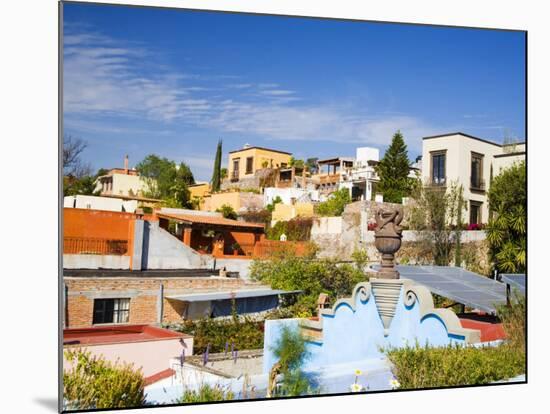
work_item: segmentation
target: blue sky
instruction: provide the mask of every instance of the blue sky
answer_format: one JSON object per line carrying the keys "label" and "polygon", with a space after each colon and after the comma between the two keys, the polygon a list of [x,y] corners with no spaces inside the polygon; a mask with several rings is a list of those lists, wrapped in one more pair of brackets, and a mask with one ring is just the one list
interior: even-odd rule
{"label": "blue sky", "polygon": [[89,145],[83,156],[95,169],[122,166],[124,154],[129,154],[131,166],[152,153],[189,164],[198,180],[208,181],[211,177],[217,139],[223,139],[225,165],[228,151],[240,148],[246,143],[292,152],[297,158],[341,156],[353,156],[357,146],[374,146],[384,151],[396,129],[403,131],[411,160],[421,153],[422,136],[459,131],[499,142],[506,136],[522,140],[525,136],[525,58],[524,33],[517,32],[312,19],[146,8],[140,8],[64,3],[64,133],[85,139]]}

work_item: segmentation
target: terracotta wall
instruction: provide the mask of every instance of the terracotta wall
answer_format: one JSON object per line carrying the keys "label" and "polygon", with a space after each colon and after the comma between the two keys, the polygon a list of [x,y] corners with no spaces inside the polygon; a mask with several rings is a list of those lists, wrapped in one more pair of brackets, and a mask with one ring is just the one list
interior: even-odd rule
{"label": "terracotta wall", "polygon": [[115,212],[85,209],[64,208],[64,218],[63,229],[64,237],[96,238],[122,240],[128,240],[133,231],[133,223],[135,220],[135,214],[129,213]]}

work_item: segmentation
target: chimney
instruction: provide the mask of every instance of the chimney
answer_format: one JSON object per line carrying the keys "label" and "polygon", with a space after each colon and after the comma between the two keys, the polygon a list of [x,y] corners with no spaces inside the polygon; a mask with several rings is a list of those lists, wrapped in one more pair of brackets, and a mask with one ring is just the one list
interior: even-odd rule
{"label": "chimney", "polygon": [[129,172],[128,164],[129,158],[128,160],[128,155],[126,155],[124,161],[124,168],[125,174],[128,174]]}

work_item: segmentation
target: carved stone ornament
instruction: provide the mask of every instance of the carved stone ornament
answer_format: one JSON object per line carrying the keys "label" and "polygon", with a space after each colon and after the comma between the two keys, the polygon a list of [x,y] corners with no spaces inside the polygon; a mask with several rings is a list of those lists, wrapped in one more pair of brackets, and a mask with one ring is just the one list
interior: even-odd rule
{"label": "carved stone ornament", "polygon": [[402,233],[402,229],[399,225],[403,218],[403,210],[399,207],[394,208],[381,208],[376,211],[375,216],[376,221],[375,236],[375,246],[382,256],[381,264],[381,268],[377,277],[381,279],[399,279],[399,273],[395,268],[395,254],[401,246]]}

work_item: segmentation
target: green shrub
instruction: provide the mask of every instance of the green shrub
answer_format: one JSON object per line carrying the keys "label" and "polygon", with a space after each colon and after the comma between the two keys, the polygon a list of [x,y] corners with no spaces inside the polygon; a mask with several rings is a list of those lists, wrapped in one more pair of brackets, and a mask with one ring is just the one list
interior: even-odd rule
{"label": "green shrub", "polygon": [[251,266],[250,273],[255,279],[270,285],[273,289],[294,290],[301,290],[302,294],[298,300],[299,304],[305,305],[312,314],[316,311],[316,302],[320,293],[327,293],[333,302],[338,298],[349,296],[357,283],[367,280],[367,276],[353,264],[342,264],[333,259],[327,259],[313,260],[294,256],[290,254],[282,256],[277,256],[267,260],[254,260]]}
{"label": "green shrub", "polygon": [[259,349],[263,348],[263,322],[254,320],[247,316],[235,316],[229,319],[221,319],[203,318],[195,320],[185,320],[183,323],[169,326],[168,328],[194,336],[194,352],[199,354],[205,352],[209,343],[210,345],[210,352],[216,353],[225,351],[226,343],[230,344],[234,344],[235,349],[241,350],[248,349]]}
{"label": "green shrub", "polygon": [[256,209],[254,210],[249,210],[245,212],[239,213],[239,217],[246,222],[257,223],[265,224],[266,228],[270,226],[272,218],[272,214],[266,209]]}
{"label": "green shrub", "polygon": [[356,248],[351,255],[351,257],[355,264],[358,270],[363,271],[364,269],[367,265],[369,261],[369,257],[367,251],[364,249]]}
{"label": "green shrub", "polygon": [[320,203],[316,206],[316,213],[321,216],[341,216],[343,212],[346,205],[351,203],[351,199],[350,194],[348,189],[344,188],[332,193],[327,201]]}
{"label": "green shrub", "polygon": [[267,205],[266,208],[270,213],[273,213],[276,204],[281,203],[282,203],[282,200],[280,196],[276,196],[272,201],[272,202]]}
{"label": "green shrub", "polygon": [[513,299],[513,304],[510,306],[504,305],[497,308],[497,314],[502,323],[506,336],[507,340],[511,346],[519,352],[525,353],[526,335],[526,301],[524,296],[515,291],[514,290]]}
{"label": "green shrub", "polygon": [[271,240],[280,240],[281,235],[284,233],[287,237],[287,241],[308,241],[310,238],[312,225],[314,219],[310,218],[297,217],[287,221],[279,221],[272,227],[267,229],[266,237]]}
{"label": "green shrub", "polygon": [[479,348],[468,346],[453,345],[437,348],[425,346],[419,346],[388,350],[387,355],[394,366],[393,370],[402,388],[424,388],[484,384],[510,378],[526,372],[525,335],[525,319],[526,315],[525,300],[523,296],[516,295],[515,302],[510,306],[503,306],[497,309],[497,313],[503,324],[507,339],[504,343],[492,347],[488,346]]}
{"label": "green shrub", "polygon": [[185,389],[182,396],[174,402],[180,404],[185,403],[189,403],[210,402],[232,400],[234,399],[234,394],[231,390],[224,388],[219,385],[212,386],[208,384],[202,384],[198,390]]}
{"label": "green shrub", "polygon": [[408,389],[453,386],[476,385],[485,384],[513,377],[525,372],[525,354],[517,351],[509,343],[494,347],[464,347],[457,344],[444,347],[417,346],[388,350],[387,355],[394,366],[393,370],[402,388]]}
{"label": "green shrub", "polygon": [[65,359],[73,367],[63,373],[64,397],[66,409],[73,410],[114,408],[129,408],[143,406],[145,402],[144,395],[144,379],[140,370],[135,370],[132,364],[112,363],[100,357],[92,356],[90,352],[77,349],[65,351]]}
{"label": "green shrub", "polygon": [[224,218],[236,220],[238,218],[237,214],[231,205],[225,204],[224,203],[221,207],[216,210],[216,212],[220,212]]}

